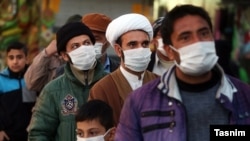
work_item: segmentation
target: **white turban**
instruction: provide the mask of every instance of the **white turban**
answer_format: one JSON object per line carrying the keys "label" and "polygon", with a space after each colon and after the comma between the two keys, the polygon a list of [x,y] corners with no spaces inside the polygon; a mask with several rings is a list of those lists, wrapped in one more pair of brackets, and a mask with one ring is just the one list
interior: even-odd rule
{"label": "white turban", "polygon": [[112,21],[108,26],[106,32],[106,37],[107,39],[110,43],[113,48],[116,41],[120,36],[129,31],[134,30],[142,30],[148,33],[150,40],[151,41],[153,37],[153,31],[152,26],[149,20],[144,16],[140,14],[133,13],[127,14],[126,14],[119,17],[113,20]]}

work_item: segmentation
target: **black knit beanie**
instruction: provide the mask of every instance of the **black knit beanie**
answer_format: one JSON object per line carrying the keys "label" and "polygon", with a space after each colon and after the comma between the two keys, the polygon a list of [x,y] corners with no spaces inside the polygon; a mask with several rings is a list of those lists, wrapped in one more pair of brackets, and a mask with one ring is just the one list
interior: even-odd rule
{"label": "black knit beanie", "polygon": [[68,41],[72,38],[76,36],[83,35],[88,35],[92,43],[95,44],[95,38],[90,29],[84,24],[80,22],[74,22],[72,23],[68,23],[63,26],[58,30],[56,34],[57,46],[57,51],[59,55],[61,51],[66,51],[66,45]]}

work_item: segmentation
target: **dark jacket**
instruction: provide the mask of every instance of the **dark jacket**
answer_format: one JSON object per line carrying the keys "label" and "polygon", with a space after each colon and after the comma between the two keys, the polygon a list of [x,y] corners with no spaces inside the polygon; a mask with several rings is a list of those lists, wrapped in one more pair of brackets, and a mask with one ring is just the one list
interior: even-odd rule
{"label": "dark jacket", "polygon": [[111,56],[106,56],[109,57],[110,63],[110,72],[112,72],[117,69],[120,65],[120,58],[116,56],[112,55],[113,56],[109,55]]}
{"label": "dark jacket", "polygon": [[27,90],[23,76],[25,71],[21,73],[15,73],[11,72],[8,68],[3,70],[0,74],[0,131],[2,130],[6,132],[6,134],[10,137],[10,141],[27,141],[27,133],[26,129],[30,121],[31,117],[31,111],[33,106],[34,106],[36,98],[36,93],[32,91]]}
{"label": "dark jacket", "polygon": [[151,58],[151,59],[148,65],[147,70],[152,72],[154,67],[155,62],[155,58],[156,52],[155,50],[153,53],[152,51]]}
{"label": "dark jacket", "polygon": [[33,111],[34,111],[32,116],[31,123],[28,128],[29,132],[29,141],[39,141],[43,140],[50,141],[76,141],[76,134],[75,130],[76,128],[75,115],[80,106],[86,102],[88,97],[90,88],[98,81],[106,75],[107,73],[103,71],[102,66],[98,61],[94,69],[94,73],[93,78],[91,84],[85,85],[79,81],[73,73],[70,67],[70,63],[66,63],[64,71],[64,74],[53,80],[48,83],[43,89],[38,99]]}

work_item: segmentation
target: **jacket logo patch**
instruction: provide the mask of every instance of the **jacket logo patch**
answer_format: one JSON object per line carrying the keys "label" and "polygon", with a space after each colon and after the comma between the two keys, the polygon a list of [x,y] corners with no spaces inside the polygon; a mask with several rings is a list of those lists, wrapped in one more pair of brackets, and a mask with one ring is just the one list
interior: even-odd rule
{"label": "jacket logo patch", "polygon": [[63,99],[62,103],[61,101],[62,109],[62,114],[64,115],[75,114],[77,111],[77,103],[78,105],[77,99],[69,94]]}

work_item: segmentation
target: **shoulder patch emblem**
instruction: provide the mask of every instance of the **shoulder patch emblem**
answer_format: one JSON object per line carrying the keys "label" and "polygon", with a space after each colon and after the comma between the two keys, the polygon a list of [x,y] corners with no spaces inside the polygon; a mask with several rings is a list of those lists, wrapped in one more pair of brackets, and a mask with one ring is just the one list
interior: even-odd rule
{"label": "shoulder patch emblem", "polygon": [[69,94],[67,95],[66,96],[61,103],[62,109],[61,111],[63,115],[75,114],[77,111],[77,106],[78,104],[77,99]]}

